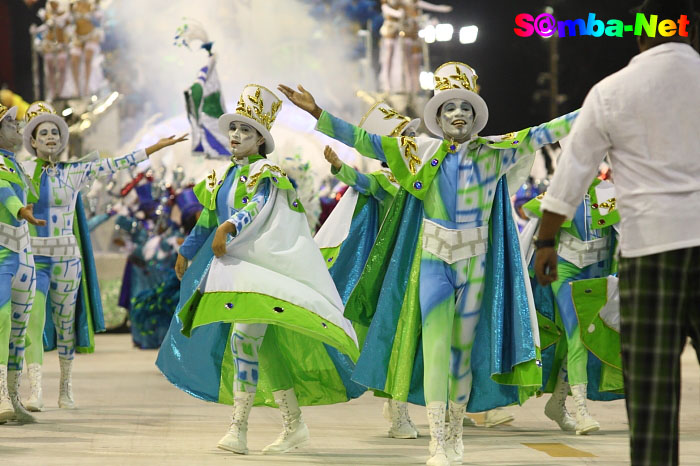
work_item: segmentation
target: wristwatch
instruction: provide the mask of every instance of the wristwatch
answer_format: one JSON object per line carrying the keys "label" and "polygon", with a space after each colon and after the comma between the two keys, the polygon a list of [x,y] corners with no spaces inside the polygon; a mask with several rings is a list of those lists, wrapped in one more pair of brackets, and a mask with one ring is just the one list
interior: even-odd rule
{"label": "wristwatch", "polygon": [[543,248],[552,247],[552,248],[556,246],[556,240],[554,239],[539,239],[538,237],[534,237],[534,245],[536,250],[539,249]]}

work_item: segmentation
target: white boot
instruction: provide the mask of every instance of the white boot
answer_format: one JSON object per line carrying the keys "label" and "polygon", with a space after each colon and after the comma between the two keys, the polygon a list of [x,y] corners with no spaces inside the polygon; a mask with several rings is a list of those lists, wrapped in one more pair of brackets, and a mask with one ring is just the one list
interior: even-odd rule
{"label": "white boot", "polygon": [[576,404],[576,435],[584,435],[593,432],[598,431],[600,427],[599,423],[592,418],[587,408],[587,388],[586,384],[580,384],[576,385],[572,385],[571,388],[573,397]]}
{"label": "white boot", "polygon": [[446,403],[440,401],[431,402],[426,406],[431,438],[429,445],[429,451],[430,457],[425,464],[431,466],[449,466],[449,461],[446,455],[445,446],[445,419]]}
{"label": "white boot", "polygon": [[75,404],[72,391],[72,368],[73,360],[59,358],[60,368],[59,396],[58,401],[59,408],[68,409],[75,409]]}
{"label": "white boot", "polygon": [[254,402],[255,393],[241,392],[234,392],[234,402],[232,418],[229,430],[226,435],[219,440],[218,444],[218,448],[240,454],[248,454],[247,441],[247,436],[248,418]]}
{"label": "white boot", "polygon": [[389,400],[388,402],[391,420],[392,424],[388,434],[390,438],[405,439],[415,439],[418,437],[418,433],[409,416],[407,402]]}
{"label": "white boot", "polygon": [[563,364],[558,374],[554,391],[545,406],[544,413],[550,419],[556,422],[563,431],[576,431],[576,420],[571,416],[566,407],[565,401],[569,391],[569,385],[566,379],[566,368]]}
{"label": "white boot", "polygon": [[283,430],[276,440],[262,450],[262,454],[280,454],[305,445],[309,442],[310,437],[308,429],[301,416],[301,412],[293,388],[288,390],[278,391],[273,393],[276,402],[279,406],[282,415],[283,423]]}
{"label": "white boot", "polygon": [[42,388],[42,375],[41,364],[33,363],[27,365],[28,376],[30,383],[30,397],[24,402],[24,406],[30,411],[35,412],[43,411]]}
{"label": "white boot", "polygon": [[8,372],[8,389],[10,397],[14,410],[14,419],[21,423],[31,423],[36,422],[35,418],[28,412],[22,404],[19,394],[19,387],[21,371],[12,370]]}
{"label": "white boot", "polygon": [[449,410],[449,422],[447,431],[445,451],[450,464],[462,464],[464,450],[462,437],[463,431],[463,418],[466,414],[466,403],[457,403],[450,401],[448,402]]}
{"label": "white boot", "polygon": [[486,411],[484,421],[484,426],[488,428],[493,427],[510,422],[514,420],[514,416],[510,413],[501,407]]}
{"label": "white boot", "polygon": [[0,365],[0,423],[4,423],[10,420],[14,419],[15,411],[9,395],[8,386],[8,376],[7,365]]}

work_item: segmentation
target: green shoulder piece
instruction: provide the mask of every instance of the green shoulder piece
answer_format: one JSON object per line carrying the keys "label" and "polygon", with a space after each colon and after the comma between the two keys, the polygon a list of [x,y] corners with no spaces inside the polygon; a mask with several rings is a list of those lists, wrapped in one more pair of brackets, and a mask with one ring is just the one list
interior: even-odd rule
{"label": "green shoulder piece", "polygon": [[7,158],[3,157],[0,157],[0,179],[20,186],[25,189],[27,188],[19,175],[18,170],[14,162]]}
{"label": "green shoulder piece", "polygon": [[517,148],[527,137],[531,128],[526,128],[517,132],[513,132],[498,136],[485,138],[479,138],[479,143],[486,145],[491,148],[498,149],[508,149]]}
{"label": "green shoulder piece", "polygon": [[[537,196],[526,203],[521,207],[525,210],[538,218],[542,218],[541,203],[546,193],[544,193]],[[566,219],[560,228],[565,229],[571,227],[572,223],[572,219]]]}
{"label": "green shoulder piece", "polygon": [[215,209],[215,197],[213,194],[217,184],[216,179],[216,175],[213,170],[212,173],[205,179],[196,184],[193,190],[198,200],[203,207],[210,210]]}
{"label": "green shoulder piece", "polygon": [[271,184],[280,190],[285,190],[292,194],[287,196],[290,209],[304,214],[305,210],[296,193],[294,187],[284,171],[279,166],[267,160],[263,163],[253,164],[241,167],[239,178],[236,190],[234,205],[236,209],[242,209],[250,200],[257,190],[259,184],[262,180],[269,179]]}
{"label": "green shoulder piece", "polygon": [[[399,185],[411,194],[419,199],[424,200],[430,185],[437,174],[440,166],[449,150],[449,141],[443,141],[434,154],[423,163],[417,155],[417,148],[415,139],[407,137],[400,137],[401,151],[397,150],[395,138],[382,138],[382,144],[387,162]],[[404,162],[403,157],[408,161]]]}
{"label": "green shoulder piece", "polygon": [[620,221],[620,216],[619,211],[616,207],[616,198],[612,197],[608,199],[598,199],[598,193],[596,188],[599,186],[602,181],[596,178],[590,187],[588,193],[590,197],[591,209],[591,217],[592,223],[591,227],[594,229],[600,229],[612,226]]}
{"label": "green shoulder piece", "polygon": [[607,302],[607,288],[608,284],[607,277],[573,281],[571,285],[572,298],[578,319],[582,339],[586,348],[604,363],[621,370],[620,337],[619,332],[607,325],[599,314]]}
{"label": "green shoulder piece", "polygon": [[379,170],[381,171],[374,172],[368,175],[374,178],[381,187],[392,197],[394,197],[398,191],[399,188],[397,178],[388,170]]}

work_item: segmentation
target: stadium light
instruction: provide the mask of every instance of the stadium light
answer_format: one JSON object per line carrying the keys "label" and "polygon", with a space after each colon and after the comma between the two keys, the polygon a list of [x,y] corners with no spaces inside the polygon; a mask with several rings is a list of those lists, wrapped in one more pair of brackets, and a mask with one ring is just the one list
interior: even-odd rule
{"label": "stadium light", "polygon": [[470,44],[475,42],[477,38],[478,34],[478,27],[474,25],[466,26],[461,28],[459,32],[459,39],[460,43],[465,44]]}
{"label": "stadium light", "polygon": [[435,38],[437,41],[444,42],[451,40],[454,32],[454,27],[450,24],[442,23],[435,26]]}
{"label": "stadium light", "polygon": [[425,90],[434,90],[434,74],[431,72],[422,71],[419,76],[419,80],[421,88]]}
{"label": "stadium light", "polygon": [[434,43],[436,39],[436,34],[435,27],[432,25],[428,25],[423,29],[422,29],[418,32],[419,37],[423,38],[426,43],[431,44],[429,43]]}

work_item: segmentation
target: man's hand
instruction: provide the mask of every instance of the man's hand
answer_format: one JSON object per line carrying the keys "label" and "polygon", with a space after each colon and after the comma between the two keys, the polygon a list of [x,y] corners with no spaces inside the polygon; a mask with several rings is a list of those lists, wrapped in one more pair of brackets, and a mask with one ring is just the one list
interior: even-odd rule
{"label": "man's hand", "polygon": [[212,250],[217,258],[222,257],[226,252],[226,247],[227,243],[228,235],[234,235],[236,232],[236,228],[231,222],[225,222],[217,228],[214,239],[212,243]]}
{"label": "man's hand", "polygon": [[28,204],[27,206],[20,208],[17,214],[18,218],[26,220],[30,224],[38,226],[45,226],[47,221],[40,219],[36,219],[33,214],[33,210],[34,204]]}
{"label": "man's hand", "polygon": [[548,285],[557,280],[558,276],[557,272],[558,256],[557,250],[553,247],[544,247],[537,250],[535,254],[535,265],[534,263],[536,277],[540,285],[544,286]]}
{"label": "man's hand", "polygon": [[322,111],[318,106],[310,93],[300,85],[298,85],[298,92],[287,86],[280,84],[277,89],[284,94],[290,101],[300,108],[308,112],[317,119],[321,116]]}
{"label": "man's hand", "polygon": [[188,267],[188,261],[185,257],[180,254],[178,254],[175,266],[175,272],[179,280],[183,280],[182,279]]}
{"label": "man's hand", "polygon": [[343,163],[342,161],[335,152],[330,146],[325,146],[324,153],[325,159],[337,170],[341,170]]}
{"label": "man's hand", "polygon": [[174,134],[169,137],[160,139],[157,143],[150,146],[145,149],[146,154],[149,156],[154,153],[164,148],[187,140],[188,133],[176,138]]}

